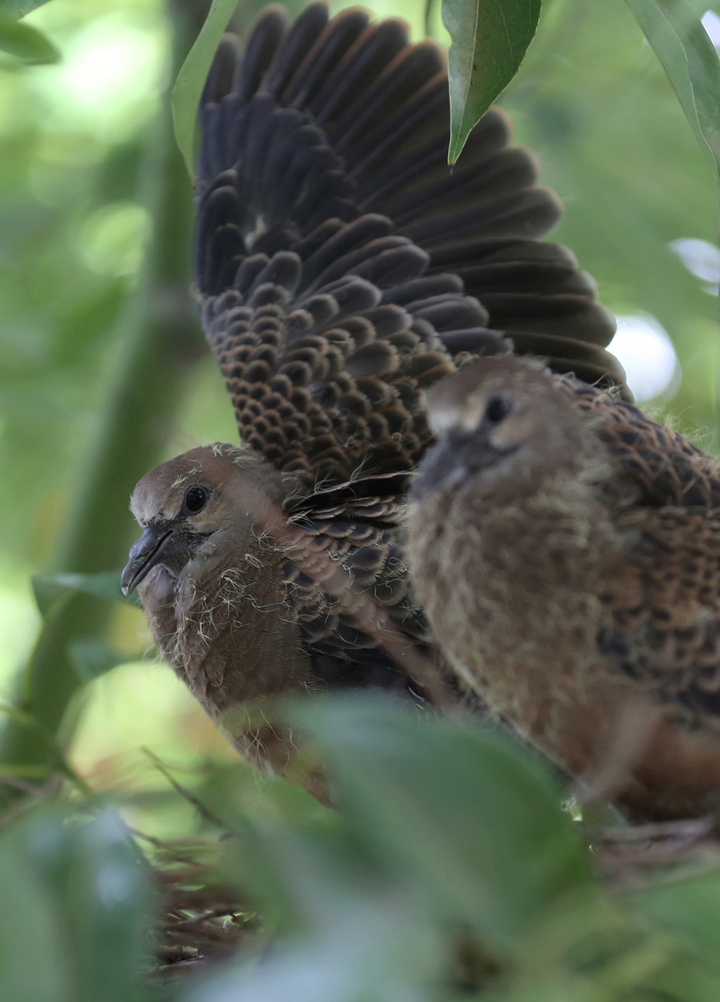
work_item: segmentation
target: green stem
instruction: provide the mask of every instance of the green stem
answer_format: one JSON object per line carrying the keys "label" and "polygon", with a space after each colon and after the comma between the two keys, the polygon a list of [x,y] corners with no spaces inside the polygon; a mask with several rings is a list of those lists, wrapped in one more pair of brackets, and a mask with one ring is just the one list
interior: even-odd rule
{"label": "green stem", "polygon": [[[174,142],[168,100],[164,100],[160,120],[150,135],[143,175],[144,201],[155,223],[137,287],[129,301],[119,329],[123,352],[97,435],[89,453],[57,562],[57,570],[90,573],[121,566],[127,554],[131,522],[127,509],[128,497],[137,479],[158,460],[172,426],[171,416],[182,396],[182,386],[191,365],[203,351],[196,312],[188,293],[191,202],[188,178]],[[46,618],[33,653],[17,679],[13,704],[22,713],[7,718],[0,737],[0,771],[37,778],[56,769],[58,752],[68,745],[78,715],[65,713],[81,684],[69,655],[70,641],[103,633],[112,610],[110,604],[79,595],[57,605]],[[174,10],[175,54],[173,70],[177,70],[192,38],[180,11]],[[23,726],[22,712],[32,718],[36,727]],[[38,727],[48,740],[39,740]]]}

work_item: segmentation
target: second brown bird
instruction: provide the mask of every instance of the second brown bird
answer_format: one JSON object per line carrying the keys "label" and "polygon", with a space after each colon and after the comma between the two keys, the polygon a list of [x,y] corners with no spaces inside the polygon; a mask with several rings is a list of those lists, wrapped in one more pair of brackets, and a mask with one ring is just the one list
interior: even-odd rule
{"label": "second brown bird", "polygon": [[537,364],[515,358],[486,359],[442,381],[429,394],[429,420],[439,442],[424,460],[411,497],[409,558],[416,588],[440,645],[464,683],[557,763],[633,816],[658,819],[703,814],[720,806],[720,467],[683,437],[653,422],[633,406],[569,376],[554,376]]}

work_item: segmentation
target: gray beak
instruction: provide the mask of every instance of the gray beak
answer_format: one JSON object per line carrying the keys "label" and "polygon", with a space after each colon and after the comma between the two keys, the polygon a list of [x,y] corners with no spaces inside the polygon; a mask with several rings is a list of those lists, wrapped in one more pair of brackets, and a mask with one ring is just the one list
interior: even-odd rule
{"label": "gray beak", "polygon": [[128,563],[122,572],[121,581],[121,588],[125,595],[129,595],[159,561],[168,541],[173,534],[173,530],[166,522],[148,524],[140,539],[136,541],[130,550]]}
{"label": "gray beak", "polygon": [[428,451],[420,464],[418,474],[411,487],[410,498],[417,501],[436,491],[454,491],[461,488],[464,481],[469,477],[496,464],[507,456],[510,452],[501,452],[491,445],[486,434],[481,431],[452,430],[442,434],[433,448]]}

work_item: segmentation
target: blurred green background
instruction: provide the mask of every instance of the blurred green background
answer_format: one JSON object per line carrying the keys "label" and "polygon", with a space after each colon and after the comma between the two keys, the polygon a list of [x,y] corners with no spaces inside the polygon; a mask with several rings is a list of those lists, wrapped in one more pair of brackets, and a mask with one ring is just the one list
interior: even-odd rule
{"label": "blurred green background", "polygon": [[[53,0],[28,17],[61,48],[59,65],[29,68],[6,58],[0,65],[0,433],[2,519],[0,523],[0,692],[9,698],[12,676],[31,651],[40,623],[29,582],[32,574],[121,566],[121,555],[100,567],[68,567],[68,532],[78,532],[77,499],[87,487],[88,471],[132,337],[142,326],[142,312],[133,314],[133,297],[142,304],[140,273],[154,218],[149,210],[164,174],[153,146],[171,72],[172,24],[202,21],[204,7],[167,8],[156,0]],[[623,351],[638,345],[643,369],[657,367],[657,324],[667,332],[678,359],[665,348],[665,374],[650,390],[649,406],[713,450],[717,449],[717,186],[658,62],[622,0],[548,0],[526,62],[501,101],[515,122],[517,141],[537,151],[544,179],[566,203],[565,218],[553,237],[570,246],[598,283],[600,298],[617,315],[630,318]],[[168,669],[142,658],[151,643],[140,612],[116,605],[111,624],[111,643],[129,662],[94,679],[74,701],[78,726],[68,757],[93,789],[140,789],[159,780],[143,745],[168,761],[193,767],[233,756]],[[190,280],[184,269],[190,240],[190,184],[176,166],[172,203],[162,210],[178,224],[162,232],[173,245],[173,282],[164,292],[165,323],[180,333],[142,375],[119,406],[145,409],[152,463],[204,442],[235,439],[236,433],[224,387],[178,289]],[[415,0],[368,4],[380,15],[401,15],[421,38],[425,7]],[[122,555],[136,534],[130,513],[110,518],[111,549]],[[139,473],[117,463],[110,487],[123,508]],[[144,820],[160,833],[178,822],[155,815]],[[704,21],[720,40],[720,18],[710,10]],[[439,10],[433,9],[430,20],[440,38]],[[640,393],[643,373],[630,378]],[[705,15],[708,0],[693,7]]]}

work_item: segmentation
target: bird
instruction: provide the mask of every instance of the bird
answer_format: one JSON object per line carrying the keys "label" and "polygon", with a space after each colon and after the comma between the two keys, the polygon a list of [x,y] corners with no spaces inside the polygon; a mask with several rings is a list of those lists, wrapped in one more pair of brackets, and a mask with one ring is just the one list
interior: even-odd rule
{"label": "bird", "polygon": [[710,813],[720,808],[720,464],[681,435],[653,421],[618,395],[568,375],[554,375],[538,359],[484,358],[439,382],[427,395],[428,419],[437,441],[422,460],[409,494],[407,556],[417,596],[427,615],[435,639],[463,685],[481,697],[488,711],[505,721],[588,790],[603,795],[631,820],[662,821]]}
{"label": "bird", "polygon": [[299,769],[300,782],[322,799],[322,775],[304,764],[292,735],[278,723],[271,704],[279,694],[383,688],[419,706],[469,699],[443,665],[408,574],[402,537],[409,478],[434,440],[424,413],[424,390],[471,358],[515,352],[542,353],[556,370],[626,388],[622,368],[606,348],[615,330],[614,318],[597,300],[595,285],[565,248],[539,240],[560,218],[559,199],[539,184],[533,154],[510,143],[510,124],[499,108],[490,109],[471,133],[460,164],[451,175],[446,164],[449,124],[447,77],[443,54],[433,42],[409,43],[406,26],[395,18],[374,23],[357,7],[330,19],[326,4],[312,3],[290,24],[278,5],[264,9],[242,48],[232,35],[222,39],[198,108],[201,137],[196,180],[195,282],[204,334],[222,372],[242,441],[200,446],[148,472],[134,489],[130,508],[143,530],[121,578],[125,593],[138,589],[157,648],[247,760],[286,777]]}

